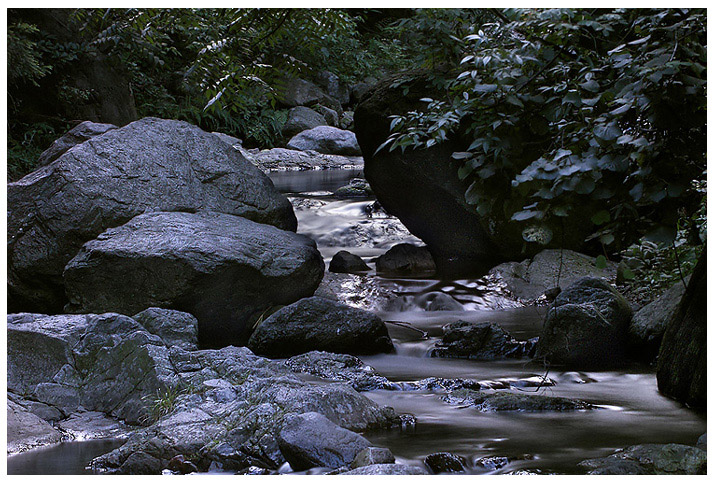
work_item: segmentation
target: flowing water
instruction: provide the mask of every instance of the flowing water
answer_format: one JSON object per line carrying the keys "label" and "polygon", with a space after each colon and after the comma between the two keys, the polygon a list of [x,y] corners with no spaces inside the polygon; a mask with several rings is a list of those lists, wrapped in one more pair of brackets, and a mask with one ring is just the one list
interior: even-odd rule
{"label": "flowing water", "polygon": [[[525,413],[517,412],[481,413],[472,408],[447,405],[439,391],[373,391],[364,393],[378,403],[391,406],[399,413],[410,413],[418,419],[414,428],[373,433],[367,437],[376,445],[390,448],[400,463],[419,465],[429,453],[445,451],[454,452],[467,457],[471,473],[504,473],[525,470],[537,472],[578,473],[577,463],[584,459],[604,456],[619,448],[642,443],[679,443],[693,445],[706,428],[706,417],[658,394],[653,368],[635,364],[621,371],[587,372],[550,371],[547,375],[556,385],[541,388],[525,387],[520,390],[580,399],[599,406],[590,411]],[[475,379],[493,387],[545,375],[544,369],[526,360],[481,361],[429,358],[428,353],[442,333],[442,325],[457,320],[497,322],[519,340],[539,335],[546,307],[521,307],[503,296],[500,287],[482,279],[449,281],[433,279],[385,279],[374,275],[374,264],[370,264],[373,269],[365,281],[382,293],[391,295],[392,303],[385,305],[361,304],[373,308],[386,321],[400,323],[387,325],[396,347],[395,354],[370,356],[361,358],[384,376],[396,382],[410,382],[429,377],[462,378]],[[275,172],[270,176],[278,188],[289,196],[296,209],[299,232],[315,238],[327,265],[337,251],[345,249],[369,261],[399,242],[419,243],[397,220],[371,208],[374,200],[337,200],[329,194],[361,173],[354,170]],[[82,473],[89,460],[118,446],[120,441],[69,442],[7,458],[9,474],[53,473]],[[436,291],[447,293],[463,304],[463,311],[425,311],[419,295]],[[371,293],[355,283],[348,288],[369,298]],[[505,457],[509,459],[492,459],[480,466],[478,460],[490,457]]]}
{"label": "flowing water", "polygon": [[[620,371],[584,372],[550,371],[547,376],[557,384],[539,389],[530,387],[520,390],[584,400],[599,406],[595,410],[572,412],[515,412],[481,413],[472,408],[462,408],[445,403],[439,391],[373,391],[364,393],[378,403],[391,406],[399,413],[413,414],[418,420],[413,429],[369,434],[369,439],[376,445],[390,448],[399,462],[420,465],[427,454],[447,451],[466,456],[472,473],[502,473],[527,470],[561,473],[578,473],[577,463],[584,459],[604,456],[624,446],[647,443],[679,443],[693,445],[706,428],[706,417],[658,394],[654,369],[644,365],[634,364]],[[526,360],[483,362],[468,360],[429,358],[428,353],[442,334],[442,326],[456,320],[497,322],[519,340],[539,336],[546,307],[520,307],[502,295],[499,288],[482,279],[450,281],[431,279],[386,279],[376,276],[373,271],[367,276],[386,292],[397,295],[397,301],[377,311],[384,320],[404,322],[410,326],[387,324],[396,348],[395,354],[369,356],[360,358],[388,379],[398,382],[410,382],[429,377],[462,378],[475,379],[493,386],[546,374],[544,369]],[[280,184],[293,200],[298,220],[298,232],[315,238],[327,264],[337,251],[345,249],[369,261],[398,242],[420,243],[393,218],[369,213],[370,200],[336,200],[322,194],[347,183],[356,174],[335,172],[329,182],[323,173],[318,184],[301,183],[312,179],[306,175],[299,181]],[[449,294],[465,306],[463,311],[425,311],[419,304],[419,295],[437,291]],[[508,457],[509,461],[493,459],[484,467],[476,462],[484,457]]]}

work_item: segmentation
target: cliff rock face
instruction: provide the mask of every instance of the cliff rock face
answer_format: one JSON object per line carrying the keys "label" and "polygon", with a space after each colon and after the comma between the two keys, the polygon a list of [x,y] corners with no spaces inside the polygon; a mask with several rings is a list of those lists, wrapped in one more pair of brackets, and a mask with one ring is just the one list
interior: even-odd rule
{"label": "cliff rock face", "polygon": [[707,397],[707,328],[707,278],[706,247],[702,252],[683,296],[675,312],[669,321],[661,344],[658,358],[657,377],[659,391],[665,395],[697,408],[705,408]]}

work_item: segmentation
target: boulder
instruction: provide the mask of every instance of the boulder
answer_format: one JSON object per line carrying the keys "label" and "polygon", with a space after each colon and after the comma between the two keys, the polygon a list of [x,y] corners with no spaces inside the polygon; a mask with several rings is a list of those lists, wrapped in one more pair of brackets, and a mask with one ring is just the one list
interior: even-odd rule
{"label": "boulder", "polygon": [[566,411],[572,411],[592,409],[593,406],[583,401],[534,393],[520,393],[509,391],[498,391],[492,393],[463,388],[450,392],[441,399],[451,405],[467,406],[475,408],[479,412],[487,413],[508,411],[525,412]]}
{"label": "boulder", "polygon": [[9,311],[13,312],[26,310],[59,313],[66,302],[62,273],[66,265],[85,243],[109,228],[122,225],[134,217],[149,211],[186,211],[210,210],[239,216],[294,232],[297,224],[291,205],[266,176],[239,153],[214,135],[182,121],[145,118],[118,129],[113,129],[76,146],[49,164],[13,183],[8,184],[7,201]]}
{"label": "boulder", "polygon": [[237,150],[242,147],[243,141],[238,138],[224,133],[218,132],[211,132],[216,136],[224,142],[232,147]]}
{"label": "boulder", "polygon": [[417,246],[406,243],[396,244],[384,254],[378,257],[376,261],[376,270],[379,275],[391,277],[408,276],[419,276],[434,275],[436,268],[435,263],[429,250],[423,246]]}
{"label": "boulder", "polygon": [[283,80],[281,88],[278,93],[278,102],[282,105],[287,107],[304,106],[310,106],[316,104],[320,104],[337,110],[341,109],[340,102],[327,94],[316,85],[303,79],[292,78]]}
{"label": "boulder", "polygon": [[372,445],[368,440],[356,433],[345,429],[336,425],[322,415],[313,412],[288,417],[278,436],[279,448],[293,469],[297,471],[318,467],[337,468],[351,464],[358,454]]}
{"label": "boulder", "polygon": [[[529,221],[514,221],[499,215],[483,217],[464,198],[471,181],[457,176],[462,163],[452,159],[453,152],[466,152],[473,139],[462,139],[456,134],[446,141],[427,149],[377,150],[390,136],[391,116],[420,110],[425,106],[421,99],[434,96],[433,70],[421,70],[386,77],[362,96],[354,114],[355,132],[365,158],[365,176],[373,189],[376,197],[389,213],[398,217],[413,234],[421,239],[431,250],[438,268],[443,274],[468,275],[483,274],[500,262],[531,256],[544,248],[538,244],[524,242],[522,231],[534,227]],[[562,247],[579,250],[587,236],[596,230],[590,220],[589,207],[584,206],[577,216],[566,217],[563,231],[559,225],[546,229],[551,235],[548,247]],[[536,158],[527,157],[523,161],[525,166]],[[511,188],[506,185],[504,194]]]}
{"label": "boulder", "polygon": [[329,271],[335,273],[357,273],[369,271],[370,267],[360,257],[343,250],[341,250],[332,257],[329,267]]}
{"label": "boulder", "polygon": [[363,161],[361,157],[357,156],[348,156],[319,153],[315,151],[304,151],[282,148],[273,148],[269,150],[242,150],[243,155],[262,170],[266,172],[272,171],[293,170],[332,169],[361,169],[363,166]]}
{"label": "boulder", "polygon": [[339,475],[426,475],[425,469],[415,466],[399,464],[374,464],[343,472]]}
{"label": "boulder", "polygon": [[296,355],[314,350],[353,354],[370,354],[393,351],[393,346],[385,325],[380,318],[370,312],[347,306],[321,297],[309,297],[301,300],[277,311],[260,323],[246,345],[258,354],[273,357],[284,357]]}
{"label": "boulder", "polygon": [[40,155],[37,162],[38,167],[49,164],[73,147],[101,134],[113,129],[117,129],[117,125],[102,123],[97,123],[90,121],[84,121],[73,128],[52,143],[49,148]]}
{"label": "boulder", "polygon": [[350,156],[360,156],[362,153],[354,133],[349,131],[330,126],[318,126],[295,135],[287,144],[287,148],[304,151],[311,150],[326,154],[334,154]]}
{"label": "boulder", "polygon": [[609,261],[604,269],[596,268],[596,258],[567,249],[547,249],[538,253],[531,259],[527,259],[521,262],[509,262],[501,264],[491,269],[488,273],[505,284],[506,288],[515,298],[527,301],[535,300],[551,289],[568,287],[582,277],[598,277],[611,281],[615,280],[616,264]]}
{"label": "boulder", "polygon": [[319,86],[330,96],[337,100],[342,106],[349,104],[350,100],[350,90],[348,86],[342,83],[337,75],[329,71],[321,71],[316,75],[316,80]]}
{"label": "boulder", "polygon": [[160,337],[167,346],[177,346],[188,351],[198,350],[198,320],[191,314],[179,311],[157,308],[149,308],[133,316],[133,319],[140,323],[147,331]]}
{"label": "boulder", "polygon": [[138,216],[122,226],[108,230],[83,246],[75,258],[68,263],[64,273],[65,284],[72,309],[77,312],[115,312],[131,315],[150,307],[166,307],[192,313],[198,320],[201,345],[225,345],[232,342],[245,342],[251,330],[251,320],[273,306],[290,303],[313,293],[320,282],[324,269],[324,264],[314,242],[306,237],[231,215],[212,212],[184,213],[180,212],[155,212]]}
{"label": "boulder", "polygon": [[460,303],[451,296],[442,292],[429,292],[415,297],[415,303],[418,307],[422,307],[427,311],[462,311],[464,308]]}
{"label": "boulder", "polygon": [[62,434],[46,421],[27,411],[19,405],[9,400],[7,402],[7,453],[12,454],[24,451],[38,446],[59,443],[62,439]]}
{"label": "boulder", "polygon": [[350,111],[345,111],[341,117],[338,126],[342,129],[350,130],[352,131],[354,127],[354,112]]}
{"label": "boulder", "polygon": [[686,290],[672,317],[668,321],[658,356],[657,375],[658,388],[661,393],[693,407],[705,408],[707,401],[707,301],[707,279],[706,246],[701,253]]}
{"label": "boulder", "polygon": [[657,356],[668,321],[672,318],[679,303],[685,292],[685,287],[682,282],[678,282],[650,303],[643,307],[635,313],[628,329],[628,340],[630,353],[651,362]]}
{"label": "boulder", "polygon": [[592,475],[619,475],[685,474],[689,475],[706,474],[707,470],[707,456],[706,452],[696,447],[678,444],[645,444],[632,446],[618,451],[611,455],[603,458],[590,459],[582,461],[578,465]]}
{"label": "boulder", "polygon": [[365,198],[370,198],[372,195],[372,191],[368,183],[364,179],[358,178],[353,178],[348,185],[342,186],[335,190],[334,195],[338,198],[346,199]]}
{"label": "boulder", "polygon": [[465,473],[467,463],[465,458],[461,456],[448,452],[438,452],[427,456],[424,461],[427,466],[433,473],[438,474]]}
{"label": "boulder", "polygon": [[510,334],[496,324],[487,322],[477,323],[462,321],[457,321],[444,326],[442,339],[430,353],[431,357],[452,358],[464,358],[480,360],[494,360],[508,358],[523,358],[528,356],[534,346],[533,342],[518,341],[512,338]]}
{"label": "boulder", "polygon": [[282,129],[283,138],[289,139],[303,131],[327,124],[326,120],[323,115],[310,108],[303,106],[296,106],[289,111],[287,120]]}
{"label": "boulder", "polygon": [[627,301],[609,284],[601,279],[586,277],[579,280],[558,295],[547,313],[545,323],[537,345],[535,357],[553,364],[560,364],[575,367],[607,367],[617,365],[623,361],[628,328],[632,315],[632,311]]}
{"label": "boulder", "polygon": [[321,105],[317,105],[313,108],[318,112],[324,117],[326,124],[330,126],[339,127],[340,119],[338,112],[333,109]]}

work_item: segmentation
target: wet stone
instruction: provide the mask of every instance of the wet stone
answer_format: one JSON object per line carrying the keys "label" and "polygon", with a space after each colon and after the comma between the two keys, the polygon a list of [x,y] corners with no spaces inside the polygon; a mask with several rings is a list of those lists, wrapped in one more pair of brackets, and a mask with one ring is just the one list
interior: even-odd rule
{"label": "wet stone", "polygon": [[425,459],[425,463],[435,474],[446,473],[461,473],[466,472],[466,460],[464,457],[448,452],[439,452],[428,455]]}

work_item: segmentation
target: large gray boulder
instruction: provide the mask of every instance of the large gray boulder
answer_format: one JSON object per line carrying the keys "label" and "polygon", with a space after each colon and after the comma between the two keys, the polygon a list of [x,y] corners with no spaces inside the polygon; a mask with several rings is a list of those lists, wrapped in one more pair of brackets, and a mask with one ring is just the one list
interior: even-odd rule
{"label": "large gray boulder", "polygon": [[187,213],[177,212],[155,212],[138,216],[122,226],[108,230],[95,239],[86,243],[74,259],[68,263],[64,275],[70,306],[76,312],[115,312],[131,315],[150,307],[170,307],[193,314],[199,320],[199,338],[203,345],[224,345],[234,342],[245,342],[251,330],[250,323],[272,306],[288,304],[314,293],[323,275],[324,263],[313,241],[306,237],[231,215],[212,212]]}
{"label": "large gray boulder", "polygon": [[316,151],[320,153],[344,155],[349,156],[357,156],[361,155],[361,151],[354,133],[349,131],[330,126],[319,126],[300,133],[293,137],[287,144],[287,148],[305,151],[310,150]]}
{"label": "large gray boulder", "polygon": [[632,354],[646,360],[652,360],[657,356],[667,324],[674,313],[685,292],[685,287],[682,282],[678,282],[650,303],[643,307],[635,313],[628,329],[629,346]]}
{"label": "large gray boulder", "polygon": [[337,110],[341,109],[340,102],[327,94],[316,85],[303,79],[291,78],[283,81],[278,93],[278,102],[282,105],[289,107],[302,106],[311,106],[315,104],[320,104]]}
{"label": "large gray boulder", "polygon": [[323,115],[310,108],[303,106],[296,106],[289,111],[287,120],[282,129],[282,133],[285,138],[289,139],[301,132],[319,126],[328,124]]}
{"label": "large gray boulder", "polygon": [[278,436],[279,448],[293,469],[298,471],[318,467],[338,468],[350,464],[360,452],[372,446],[368,440],[356,433],[338,426],[320,414],[313,412],[289,416],[286,421]]}
{"label": "large gray boulder", "polygon": [[258,325],[248,342],[247,346],[258,354],[271,357],[281,357],[292,356],[315,350],[351,354],[370,354],[393,351],[393,346],[385,325],[379,317],[367,311],[341,304],[337,302],[319,297],[309,297],[280,309]]}
{"label": "large gray boulder", "polygon": [[84,121],[73,128],[52,143],[49,148],[40,155],[37,162],[37,166],[43,166],[49,164],[67,151],[73,147],[110,130],[118,128],[115,124],[97,123],[90,121]]}
{"label": "large gray boulder", "polygon": [[494,276],[505,285],[507,290],[518,299],[529,301],[539,297],[549,290],[557,287],[564,288],[568,287],[583,277],[599,277],[610,281],[615,279],[617,265],[609,261],[604,269],[596,267],[596,258],[567,249],[547,249],[536,254],[533,258],[524,260],[520,262],[507,262],[499,265],[490,270],[489,274]]}
{"label": "large gray boulder", "polygon": [[348,156],[318,153],[317,151],[304,151],[282,148],[273,148],[269,150],[242,150],[243,155],[265,172],[288,170],[336,169],[361,169],[363,166],[363,159],[359,156]]}
{"label": "large gray boulder", "polygon": [[62,278],[64,267],[77,253],[83,244],[109,228],[119,226],[136,216],[149,211],[186,211],[210,210],[243,217],[294,232],[297,224],[291,205],[264,174],[240,154],[217,137],[185,122],[152,118],[145,118],[118,129],[113,129],[76,146],[49,164],[8,186],[7,202],[9,311],[61,312],[66,301]]}
{"label": "large gray boulder", "polygon": [[536,348],[536,358],[545,360],[551,363],[580,367],[605,367],[619,364],[624,357],[628,326],[632,316],[632,310],[627,301],[609,284],[601,279],[586,277],[579,280],[558,295],[547,313],[545,323]]}

